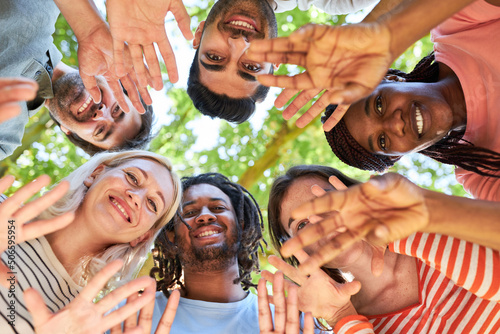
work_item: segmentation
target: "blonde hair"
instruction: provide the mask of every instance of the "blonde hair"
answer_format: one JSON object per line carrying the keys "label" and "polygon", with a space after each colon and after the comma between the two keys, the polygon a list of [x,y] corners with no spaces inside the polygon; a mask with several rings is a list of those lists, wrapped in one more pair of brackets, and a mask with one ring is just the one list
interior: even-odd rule
{"label": "blonde hair", "polygon": [[61,215],[67,212],[75,212],[82,203],[88,189],[83,182],[100,164],[113,169],[133,159],[150,159],[164,166],[170,173],[174,191],[173,201],[165,213],[155,222],[151,229],[153,235],[133,247],[128,243],[122,243],[113,245],[104,249],[98,254],[81,259],[81,272],[70,273],[81,285],[85,285],[93,276],[109,262],[119,258],[125,262],[122,268],[108,284],[108,288],[126,283],[134,277],[146,259],[147,255],[162,227],[168,223],[174,216],[179,205],[182,193],[179,177],[172,170],[172,164],[167,158],[151,152],[139,150],[117,152],[108,152],[97,154],[84,164],[63,179],[70,183],[70,188],[66,195],[42,213],[38,218],[46,219]]}

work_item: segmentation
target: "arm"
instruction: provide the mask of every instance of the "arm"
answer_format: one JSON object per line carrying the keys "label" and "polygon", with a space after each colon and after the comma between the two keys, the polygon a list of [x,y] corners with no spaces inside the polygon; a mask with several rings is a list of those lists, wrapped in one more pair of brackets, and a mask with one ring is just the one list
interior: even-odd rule
{"label": "arm", "polygon": [[480,199],[498,202],[500,202],[500,178],[489,177],[480,175],[472,172],[457,168],[455,171],[456,178],[459,183],[463,185],[464,189],[475,198]]}

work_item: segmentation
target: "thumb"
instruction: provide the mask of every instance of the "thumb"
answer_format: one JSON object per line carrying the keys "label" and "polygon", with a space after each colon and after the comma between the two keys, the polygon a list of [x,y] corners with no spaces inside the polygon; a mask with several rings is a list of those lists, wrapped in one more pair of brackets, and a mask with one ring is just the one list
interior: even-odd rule
{"label": "thumb", "polygon": [[341,285],[341,291],[346,294],[351,296],[354,295],[360,291],[361,287],[361,283],[358,281],[351,281],[353,282],[348,282]]}
{"label": "thumb", "polygon": [[52,314],[48,309],[42,297],[39,292],[32,288],[30,288],[24,291],[24,297],[28,311],[30,312],[33,318],[33,322],[35,327],[35,329],[40,326],[44,325],[50,318]]}
{"label": "thumb", "polygon": [[89,93],[93,99],[94,103],[100,103],[101,101],[101,92],[99,88],[97,87],[97,83],[95,77],[87,75],[81,71],[80,70],[80,75],[83,83],[86,89]]}

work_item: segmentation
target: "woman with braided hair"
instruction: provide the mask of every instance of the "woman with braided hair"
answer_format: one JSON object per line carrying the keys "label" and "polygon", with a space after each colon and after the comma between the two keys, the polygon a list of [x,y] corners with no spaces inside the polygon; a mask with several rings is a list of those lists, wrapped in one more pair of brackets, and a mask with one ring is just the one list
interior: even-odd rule
{"label": "woman with braided hair", "polygon": [[[434,43],[434,53],[422,59],[412,72],[408,73],[390,69],[384,80],[370,96],[353,104],[338,125],[325,135],[333,151],[343,162],[360,169],[382,171],[393,165],[404,153],[419,152],[440,162],[457,165],[456,178],[475,198],[500,201],[500,139],[497,134],[500,130],[500,115],[497,111],[500,100],[500,64],[496,58],[500,45],[498,39],[488,38],[500,29],[500,8],[484,1],[476,1],[444,22],[432,31],[432,39]],[[326,117],[331,116],[336,107],[332,105],[327,108]]]}

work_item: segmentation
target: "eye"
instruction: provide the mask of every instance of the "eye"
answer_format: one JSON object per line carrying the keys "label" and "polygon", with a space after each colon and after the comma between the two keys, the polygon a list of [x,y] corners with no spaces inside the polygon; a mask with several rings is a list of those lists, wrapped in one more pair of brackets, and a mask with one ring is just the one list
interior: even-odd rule
{"label": "eye", "polygon": [[216,212],[220,212],[225,210],[227,209],[223,206],[214,206],[216,207],[212,207],[211,211]]}
{"label": "eye", "polygon": [[182,216],[184,218],[188,218],[193,217],[196,213],[196,211],[194,210],[186,210],[188,211],[183,211]]}
{"label": "eye", "polygon": [[378,95],[375,100],[375,108],[378,114],[381,115],[382,115],[382,99],[380,95]]}
{"label": "eye", "polygon": [[103,133],[105,127],[103,126],[99,127],[98,127],[94,134],[94,137],[98,137],[99,135]]}
{"label": "eye", "polygon": [[224,57],[214,54],[208,53],[206,53],[206,57],[211,60],[215,62],[219,62],[225,59],[224,58]]}
{"label": "eye", "polygon": [[115,108],[113,109],[112,113],[112,117],[115,118],[121,114],[122,113],[122,109],[120,108],[118,104],[117,104]]}
{"label": "eye", "polygon": [[257,72],[261,70],[261,66],[258,64],[250,64],[252,63],[246,64],[244,62],[243,66],[249,71],[253,72]]}
{"label": "eye", "polygon": [[385,134],[381,134],[378,139],[379,145],[380,148],[384,151],[386,151],[386,141]]}
{"label": "eye", "polygon": [[303,220],[298,223],[296,227],[297,231],[299,231],[304,228],[309,224],[309,222],[306,218],[306,220]]}
{"label": "eye", "polygon": [[133,173],[129,172],[125,172],[125,173],[127,177],[134,185],[138,185],[139,182],[137,178]]}
{"label": "eye", "polygon": [[159,212],[157,210],[157,206],[155,202],[153,200],[149,199],[148,198],[148,202],[151,206],[151,207],[155,213]]}

